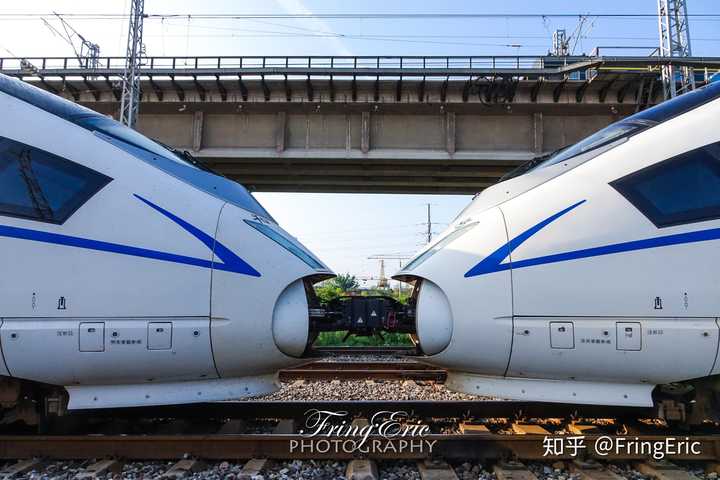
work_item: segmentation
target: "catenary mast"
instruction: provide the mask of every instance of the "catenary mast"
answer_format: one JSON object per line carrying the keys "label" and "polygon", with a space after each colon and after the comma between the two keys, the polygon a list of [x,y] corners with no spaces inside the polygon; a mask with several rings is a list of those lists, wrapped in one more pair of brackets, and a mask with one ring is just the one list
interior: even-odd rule
{"label": "catenary mast", "polygon": [[134,129],[137,119],[140,96],[140,76],[141,57],[143,50],[142,40],[143,34],[144,4],[144,0],[131,0],[131,7],[129,20],[128,37],[125,69],[122,82],[122,90],[120,116],[120,122]]}
{"label": "catenary mast", "polygon": [[[658,14],[660,41],[659,54],[663,57],[688,57],[692,56],[687,9],[687,0],[658,0]],[[694,70],[690,67],[677,67],[665,64],[662,68],[662,79],[665,98],[669,99],[695,88]]]}

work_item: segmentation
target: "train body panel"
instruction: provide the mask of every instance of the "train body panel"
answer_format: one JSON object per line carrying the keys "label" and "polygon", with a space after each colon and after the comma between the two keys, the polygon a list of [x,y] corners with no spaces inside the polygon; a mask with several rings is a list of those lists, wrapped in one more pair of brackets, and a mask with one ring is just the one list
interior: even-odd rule
{"label": "train body panel", "polygon": [[[461,391],[522,399],[622,405],[651,405],[661,386],[683,382],[691,389],[720,371],[717,357],[720,344],[720,271],[714,266],[720,258],[720,134],[716,127],[720,111],[720,85],[714,84],[630,117],[529,167],[526,172],[481,192],[435,243],[408,263],[426,256],[420,269],[403,268],[396,278],[419,281],[418,319],[437,308],[437,301],[423,298],[422,285],[430,281],[450,299],[454,339],[444,351],[429,358],[430,362],[451,369],[448,385]],[[484,286],[495,278],[510,279],[512,339],[503,339],[496,315],[484,313],[498,295]],[[497,364],[476,356],[477,351],[502,349],[496,342],[503,341],[512,349],[506,371],[498,371]],[[462,227],[491,211],[500,211],[504,223],[488,229],[479,224],[466,232]],[[462,259],[456,255],[457,247],[477,235],[480,229],[484,238],[495,237],[491,243],[469,244]],[[462,338],[475,338],[472,344],[454,341],[456,330]],[[443,244],[443,239],[456,235],[451,243]],[[432,345],[437,340],[431,336],[424,341]],[[474,327],[462,330],[472,319]],[[418,330],[421,348],[424,335]]]}
{"label": "train body panel", "polygon": [[[506,217],[509,238],[516,238],[540,222],[578,203],[583,202],[542,228],[511,252],[509,260],[517,266],[513,271],[513,287],[516,315],[560,315],[680,317],[715,317],[720,310],[720,295],[716,295],[720,274],[707,259],[718,258],[718,245],[713,242],[692,242],[653,247],[669,236],[720,228],[720,219],[658,228],[610,184],[639,170],[689,151],[720,141],[720,135],[711,120],[720,107],[715,102],[695,109],[691,114],[672,119],[630,139],[625,143],[502,205]],[[521,262],[565,253],[557,260],[524,268]],[[627,242],[654,239],[658,241],[636,249]],[[584,257],[573,258],[573,253],[598,248]],[[537,288],[538,283],[547,283],[557,288]],[[662,309],[655,307],[656,296],[662,300]],[[675,137],[671,146],[661,139]],[[693,131],[692,135],[676,135],[680,131]],[[562,164],[546,168],[563,168]]]}
{"label": "train body panel", "polygon": [[69,396],[68,410],[81,410],[105,408],[118,408],[132,406],[149,406],[182,404],[196,402],[210,402],[269,394],[277,391],[279,385],[277,373],[247,377],[219,378],[177,382],[116,384],[108,385],[66,386]]}
{"label": "train body panel", "polygon": [[155,317],[124,319],[119,318],[47,319],[5,319],[1,338],[10,373],[15,377],[46,383],[66,385],[96,385],[140,382],[198,380],[217,377],[210,344],[209,318],[205,317]]}
{"label": "train body panel", "polygon": [[[439,343],[447,346],[440,351],[426,352],[434,354],[431,358],[450,368],[463,368],[476,363],[483,366],[484,374],[504,374],[509,360],[512,335],[512,301],[511,276],[509,271],[501,272],[497,275],[477,277],[468,281],[446,266],[472,263],[477,256],[477,252],[488,255],[499,246],[507,242],[503,215],[497,207],[479,214],[457,230],[463,233],[456,239],[451,232],[438,241],[444,246],[440,252],[444,260],[440,262],[434,261],[437,254],[422,262],[410,263],[404,270],[426,279],[433,284],[446,295],[451,310],[446,316],[441,315],[443,308],[431,309],[431,304],[424,308],[417,308],[417,331],[422,335],[425,329],[424,323],[445,323],[448,317],[452,320],[451,339],[445,338],[446,332]],[[421,285],[419,307],[423,307],[424,298]],[[433,335],[438,333],[428,329],[428,334]],[[481,297],[475,292],[483,292]],[[436,342],[434,336],[431,341]]]}
{"label": "train body panel", "polygon": [[[280,351],[272,335],[273,311],[282,291],[295,282],[332,276],[332,272],[278,226],[270,216],[242,186],[206,171],[185,153],[170,150],[101,115],[0,75],[0,252],[4,273],[0,278],[0,340],[4,361],[0,373],[25,381],[68,387],[71,408],[87,408],[209,401],[265,393],[277,388],[276,370],[300,361]],[[263,235],[250,222],[260,221],[282,233],[282,238]],[[292,316],[308,324],[308,307],[296,303],[291,306]],[[313,262],[312,266],[288,250],[299,247]]]}
{"label": "train body panel", "polygon": [[[12,275],[0,277],[0,300],[3,306],[3,316],[11,317],[184,316],[208,316],[211,270],[207,268],[189,268],[184,264],[140,256],[117,253],[104,249],[95,250],[81,247],[92,241],[105,242],[122,247],[143,249],[211,261],[212,251],[195,237],[139,198],[177,213],[200,230],[214,235],[222,202],[168,176],[89,132],[23,102],[12,100],[0,93],[3,109],[10,103],[16,122],[2,122],[0,136],[81,165],[92,165],[92,169],[113,179],[61,225],[29,219],[3,216],[1,225],[26,230],[28,234],[20,238],[0,237],[4,247],[0,252],[3,264],[16,265]],[[55,243],[28,240],[36,232],[68,236]],[[29,124],[43,132],[62,132],[62,138],[48,134],[41,136],[22,126]],[[65,309],[58,309],[58,300],[65,296]],[[82,244],[80,248],[71,246],[72,241]]]}
{"label": "train body panel", "polygon": [[490,376],[458,371],[449,371],[446,383],[447,387],[452,390],[478,395],[491,396],[497,398],[525,401],[550,402],[580,404],[593,404],[635,407],[653,407],[652,392],[655,386],[651,384],[603,382],[575,380],[559,380],[539,378],[525,378]]}
{"label": "train body panel", "polygon": [[[567,380],[579,379],[606,382],[662,384],[710,375],[714,364],[718,345],[718,330],[714,318],[700,318],[576,317],[515,317],[512,355],[507,376]],[[689,351],[686,345],[694,345]]]}
{"label": "train body panel", "polygon": [[[267,373],[298,362],[279,350],[273,335],[272,326],[273,313],[282,292],[301,278],[313,275],[316,271],[286,250],[282,250],[273,255],[259,255],[253,258],[253,266],[263,273],[262,277],[237,279],[235,273],[218,270],[213,272],[212,315],[212,337],[216,363],[221,376],[244,376],[256,373]],[[232,206],[226,206],[223,210],[218,228],[217,240],[232,250],[247,249],[258,251],[269,241],[268,237],[245,222],[277,232],[279,237],[291,242],[290,236],[279,227]],[[306,303],[297,307],[296,311],[302,314],[302,329],[307,333],[302,345],[304,351],[309,327],[308,308]],[[236,234],[237,225],[245,225],[249,232],[240,239]],[[242,362],[236,361],[242,354]],[[269,303],[263,299],[273,299]]]}

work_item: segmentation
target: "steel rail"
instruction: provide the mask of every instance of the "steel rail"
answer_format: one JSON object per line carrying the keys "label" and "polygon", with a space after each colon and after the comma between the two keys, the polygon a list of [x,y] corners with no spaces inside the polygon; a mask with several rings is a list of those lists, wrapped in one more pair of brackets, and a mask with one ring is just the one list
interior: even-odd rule
{"label": "steel rail", "polygon": [[386,367],[382,369],[370,369],[358,367],[354,369],[350,368],[337,369],[329,367],[325,369],[315,368],[282,370],[279,375],[282,381],[301,380],[326,380],[330,379],[347,380],[359,380],[363,379],[368,380],[378,379],[389,380],[413,380],[424,381],[445,382],[447,378],[447,371],[440,369],[414,369],[392,368]]}
{"label": "steel rail", "polygon": [[294,367],[282,370],[282,371],[315,370],[332,370],[336,371],[355,370],[366,370],[370,372],[380,370],[385,370],[390,369],[394,370],[417,371],[439,370],[446,371],[420,362],[411,360],[397,361],[390,359],[386,361],[364,361],[360,360],[356,361],[317,361],[317,360]]}
{"label": "steel rail", "polygon": [[444,382],[447,378],[447,370],[433,367],[419,362],[399,362],[395,361],[373,362],[350,361],[346,362],[326,362],[316,361],[299,366],[279,371],[279,380],[286,381],[301,379],[311,379],[315,380],[324,379],[374,379],[407,380],[427,380],[439,382]]}
{"label": "steel rail", "polygon": [[140,419],[166,418],[187,419],[241,419],[264,418],[303,418],[308,410],[344,411],[356,416],[372,414],[381,411],[402,411],[420,418],[609,418],[623,419],[650,418],[655,415],[651,408],[510,401],[429,401],[415,400],[391,401],[385,400],[355,401],[276,401],[251,400],[247,401],[219,402],[164,406],[118,408],[98,410],[79,410],[70,412],[70,415],[81,417]]}
{"label": "steel rail", "polygon": [[[431,451],[401,448],[402,442],[411,441],[403,438],[386,439],[371,436],[368,440],[381,442],[368,453],[347,451],[341,447],[327,450],[298,448],[299,442],[308,441],[307,437],[297,434],[177,435],[84,435],[62,436],[0,436],[0,459],[11,459],[40,457],[50,459],[84,459],[110,457],[131,460],[167,460],[190,457],[211,460],[264,458],[279,459],[324,459],[343,460],[356,458],[385,459],[421,459],[431,457],[441,457],[447,460],[475,459],[480,460],[497,460],[509,458],[520,460],[546,460],[543,435],[504,435],[489,433],[485,434],[431,434],[422,437],[422,441],[435,442]],[[684,436],[690,441],[700,442],[700,453],[680,452],[666,455],[671,460],[720,461],[720,435]],[[610,453],[601,456],[590,447],[582,452],[589,458],[600,460],[647,460],[651,455],[645,452]],[[639,435],[632,437],[638,441],[663,442],[668,438],[664,435]],[[552,460],[570,460],[574,458],[570,450],[552,456]],[[585,443],[592,446],[600,435],[586,435]],[[358,438],[327,438],[328,443],[337,440],[336,445]]]}

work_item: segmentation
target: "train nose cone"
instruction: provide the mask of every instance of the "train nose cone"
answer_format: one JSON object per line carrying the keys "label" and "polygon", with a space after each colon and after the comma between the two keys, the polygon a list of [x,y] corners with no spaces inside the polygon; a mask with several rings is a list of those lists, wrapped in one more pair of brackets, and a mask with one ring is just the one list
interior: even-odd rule
{"label": "train nose cone", "polygon": [[273,339],[279,350],[287,355],[294,357],[301,357],[305,350],[308,341],[309,331],[309,315],[307,298],[304,285],[302,280],[297,280],[286,288],[279,296],[273,312],[272,327]]}
{"label": "train nose cone", "polygon": [[416,323],[417,336],[423,352],[428,355],[435,355],[445,350],[450,343],[453,331],[453,320],[449,301],[446,295],[435,283],[424,280],[421,286],[417,302]]}

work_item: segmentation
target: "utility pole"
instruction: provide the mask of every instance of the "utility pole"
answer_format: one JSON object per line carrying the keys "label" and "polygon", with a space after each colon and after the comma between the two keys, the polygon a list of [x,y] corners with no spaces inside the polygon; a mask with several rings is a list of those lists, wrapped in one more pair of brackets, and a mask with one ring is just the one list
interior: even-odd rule
{"label": "utility pole", "polygon": [[140,76],[141,57],[143,53],[143,31],[144,9],[144,0],[131,0],[126,58],[126,64],[122,82],[122,90],[120,114],[120,122],[131,128],[135,126],[137,119],[140,95]]}
{"label": "utility pole", "polygon": [[[658,15],[660,42],[659,55],[668,58],[679,57],[688,57],[692,55],[687,9],[687,0],[658,0]],[[662,65],[662,80],[665,99],[673,98],[678,95],[694,89],[695,85],[694,70],[690,67],[675,67],[671,65]]]}
{"label": "utility pole", "polygon": [[432,242],[433,234],[434,236],[437,232],[433,231],[433,227],[440,224],[432,221],[431,208],[434,205],[430,203],[425,203],[426,209],[427,221],[419,224],[424,229],[419,233],[425,238],[425,244],[428,244]]}

